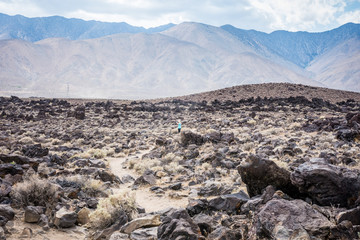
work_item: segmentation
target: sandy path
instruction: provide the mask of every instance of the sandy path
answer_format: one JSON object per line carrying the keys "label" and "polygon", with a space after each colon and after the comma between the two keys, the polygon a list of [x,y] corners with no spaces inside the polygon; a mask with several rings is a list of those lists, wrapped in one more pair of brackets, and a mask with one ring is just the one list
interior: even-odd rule
{"label": "sandy path", "polygon": [[[157,195],[150,191],[150,186],[144,186],[134,190],[130,190],[135,192],[136,196],[136,201],[141,207],[145,208],[146,212],[152,212],[162,210],[170,207],[181,208],[187,207],[188,201],[187,197],[179,199],[169,198],[168,194],[171,190],[166,191],[166,193],[161,195]],[[113,173],[121,178],[125,175],[132,175],[135,179],[140,176],[134,170],[124,168],[123,165],[127,158],[132,159],[130,158],[135,158],[141,161],[141,157],[145,154],[149,152],[149,150],[145,150],[126,158],[107,158],[110,168]],[[118,192],[125,188],[131,189],[132,183],[128,184],[124,184],[120,185],[120,189],[113,189],[114,193]]]}

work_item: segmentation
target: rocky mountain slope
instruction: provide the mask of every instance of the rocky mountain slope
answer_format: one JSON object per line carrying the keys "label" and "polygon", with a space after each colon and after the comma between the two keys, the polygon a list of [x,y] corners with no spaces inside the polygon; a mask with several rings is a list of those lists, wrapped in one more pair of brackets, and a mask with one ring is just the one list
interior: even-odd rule
{"label": "rocky mountain slope", "polygon": [[359,47],[360,25],[350,23],[330,31],[318,33],[276,31],[270,34],[238,29],[231,26],[216,27],[198,23],[183,23],[175,26],[169,25],[153,29],[134,28],[123,23],[104,23],[57,17],[30,19],[19,16],[0,15],[4,22],[1,32],[8,40],[0,40],[0,94],[7,96],[12,95],[25,96],[103,98],[132,99],[176,96],[213,90],[243,84],[251,84],[271,82],[286,82],[354,91],[360,91],[360,84],[358,79],[359,67]]}

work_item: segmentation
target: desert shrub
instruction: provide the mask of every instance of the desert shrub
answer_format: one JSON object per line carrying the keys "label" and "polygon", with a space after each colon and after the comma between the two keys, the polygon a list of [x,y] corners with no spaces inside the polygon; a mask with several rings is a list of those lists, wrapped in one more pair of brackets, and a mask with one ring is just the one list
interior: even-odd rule
{"label": "desert shrub", "polygon": [[206,163],[204,163],[200,166],[206,171],[211,169],[212,167],[210,163],[204,162]]}
{"label": "desert shrub", "polygon": [[18,141],[22,144],[33,144],[34,142],[32,138],[27,136],[22,138]]}
{"label": "desert shrub", "polygon": [[155,159],[135,159],[135,161],[132,161],[134,170],[140,174],[142,174],[147,170],[152,169],[150,168],[156,167],[161,165],[161,162],[159,160]]}
{"label": "desert shrub", "polygon": [[102,181],[90,178],[90,177],[82,175],[72,175],[74,176],[69,176],[62,179],[62,181],[65,181],[69,183],[76,183],[76,185],[80,186],[83,193],[84,193],[89,197],[107,197],[109,194],[109,190],[107,186]]}
{"label": "desert shrub", "polygon": [[14,185],[11,192],[11,197],[15,205],[19,207],[24,207],[33,205],[34,206],[38,206],[51,207],[55,205],[58,200],[58,193],[59,187],[55,184],[51,183],[48,179],[42,179],[36,175],[32,175],[28,177],[22,182],[20,182]]}
{"label": "desert shrub", "polygon": [[129,220],[133,219],[137,213],[135,195],[130,193],[129,191],[125,191],[114,195],[110,195],[109,197],[101,199],[98,204],[97,209],[89,215],[90,219],[89,224],[91,228],[96,229],[103,229],[108,227],[115,223],[124,212],[127,216]]}
{"label": "desert shrub", "polygon": [[182,171],[183,169],[184,171],[184,167],[178,164],[178,162],[172,162],[168,164],[163,166],[164,170],[169,173],[171,174],[176,173],[178,173]]}

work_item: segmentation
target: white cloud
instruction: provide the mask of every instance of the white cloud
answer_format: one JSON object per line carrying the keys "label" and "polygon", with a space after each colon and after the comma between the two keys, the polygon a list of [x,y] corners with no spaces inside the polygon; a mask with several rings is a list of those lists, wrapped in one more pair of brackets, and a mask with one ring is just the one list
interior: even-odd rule
{"label": "white cloud", "polygon": [[360,10],[356,10],[354,11],[346,12],[341,15],[337,20],[337,22],[341,25],[350,22],[359,23],[360,21]]}
{"label": "white cloud", "polygon": [[321,31],[336,27],[348,21],[359,22],[359,9],[345,9],[350,5],[360,0],[236,0],[154,0],[50,0],[0,0],[0,12],[12,15],[21,14],[29,17],[57,15],[88,20],[93,20],[117,22],[126,22],[132,25],[148,27],[152,27],[170,23],[180,23],[184,21],[194,21],[219,26],[226,24],[230,24],[240,28],[249,29],[254,29],[268,32],[280,29],[295,31],[303,30],[308,31]]}
{"label": "white cloud", "polygon": [[335,21],[336,15],[343,12],[346,5],[346,0],[291,0],[293,1],[279,0],[268,1],[262,0],[250,0],[249,2],[252,8],[251,10],[255,12],[260,19],[267,20],[269,29],[273,30],[282,29],[295,31],[304,30],[311,31],[316,30],[322,26],[326,26]]}

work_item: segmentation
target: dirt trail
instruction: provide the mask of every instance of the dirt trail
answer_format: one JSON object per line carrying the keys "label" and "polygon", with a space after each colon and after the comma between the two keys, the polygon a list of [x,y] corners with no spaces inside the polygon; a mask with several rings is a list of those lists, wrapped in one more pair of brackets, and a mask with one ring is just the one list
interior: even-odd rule
{"label": "dirt trail", "polygon": [[[145,208],[146,212],[152,212],[162,210],[171,207],[179,208],[182,207],[186,207],[188,203],[188,199],[186,197],[179,199],[170,198],[168,195],[168,191],[164,194],[160,195],[156,195],[156,194],[150,191],[150,186],[143,186],[131,191],[134,191],[136,195],[136,201],[141,207]],[[110,168],[113,173],[121,178],[126,175],[130,175],[135,178],[141,176],[133,170],[125,168],[123,163],[128,159],[136,158],[140,162],[143,155],[149,152],[149,150],[144,150],[146,151],[141,151],[131,156],[123,158],[107,158]],[[119,189],[113,189],[114,193],[118,192],[125,188],[131,189],[132,183],[128,184],[122,184]]]}

